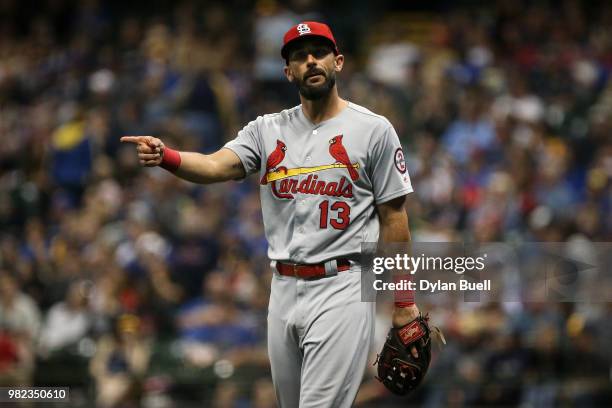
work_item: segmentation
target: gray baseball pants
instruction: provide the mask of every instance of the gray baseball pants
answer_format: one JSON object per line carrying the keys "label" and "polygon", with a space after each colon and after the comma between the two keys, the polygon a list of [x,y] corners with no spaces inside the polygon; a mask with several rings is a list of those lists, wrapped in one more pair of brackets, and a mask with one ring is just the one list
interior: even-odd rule
{"label": "gray baseball pants", "polygon": [[279,275],[276,269],[272,281],[268,317],[268,349],[276,395],[280,408],[344,408],[352,405],[363,377],[374,332],[375,304],[361,301],[360,273],[359,266],[353,265],[351,270],[340,272],[335,275],[315,280],[307,280]]}

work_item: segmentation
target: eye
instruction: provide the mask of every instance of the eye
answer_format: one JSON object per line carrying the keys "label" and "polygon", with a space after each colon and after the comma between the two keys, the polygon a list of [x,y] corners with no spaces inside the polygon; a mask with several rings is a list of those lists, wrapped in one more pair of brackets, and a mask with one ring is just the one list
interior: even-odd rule
{"label": "eye", "polygon": [[299,50],[297,50],[291,53],[290,57],[289,59],[293,61],[301,61],[306,59],[307,57],[307,51],[303,49]]}
{"label": "eye", "polygon": [[325,46],[320,46],[312,50],[312,54],[315,58],[320,59],[326,56],[330,53],[332,52],[330,48]]}

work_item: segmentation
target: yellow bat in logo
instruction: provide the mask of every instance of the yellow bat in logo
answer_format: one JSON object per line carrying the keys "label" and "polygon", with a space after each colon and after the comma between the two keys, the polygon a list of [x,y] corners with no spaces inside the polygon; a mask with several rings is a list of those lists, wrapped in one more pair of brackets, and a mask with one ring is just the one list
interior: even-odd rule
{"label": "yellow bat in logo", "polygon": [[[302,174],[307,174],[330,169],[339,168],[346,168],[347,166],[343,164],[337,163],[332,164],[310,167],[304,167],[288,169],[285,172],[285,169],[275,171],[267,174],[266,177],[267,182],[271,182],[291,177]],[[355,163],[351,166],[356,169],[359,169],[360,167],[359,163]]]}

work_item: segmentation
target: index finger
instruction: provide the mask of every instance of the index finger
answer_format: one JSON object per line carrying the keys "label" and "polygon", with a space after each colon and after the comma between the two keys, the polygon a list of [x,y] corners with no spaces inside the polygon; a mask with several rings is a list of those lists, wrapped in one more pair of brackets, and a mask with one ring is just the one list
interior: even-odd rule
{"label": "index finger", "polygon": [[142,143],[146,143],[147,141],[146,137],[142,136],[122,136],[120,140],[121,142],[130,143],[136,143],[134,144]]}

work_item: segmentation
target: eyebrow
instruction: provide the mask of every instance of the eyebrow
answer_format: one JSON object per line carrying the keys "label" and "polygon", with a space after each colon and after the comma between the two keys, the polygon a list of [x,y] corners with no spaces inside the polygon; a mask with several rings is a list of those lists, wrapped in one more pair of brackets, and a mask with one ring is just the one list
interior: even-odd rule
{"label": "eyebrow", "polygon": [[329,52],[333,52],[333,48],[327,44],[323,42],[319,43],[315,43],[306,45],[307,44],[302,44],[297,46],[289,51],[287,55],[291,56],[291,55],[296,53],[297,52],[316,49],[325,48],[329,50]]}

